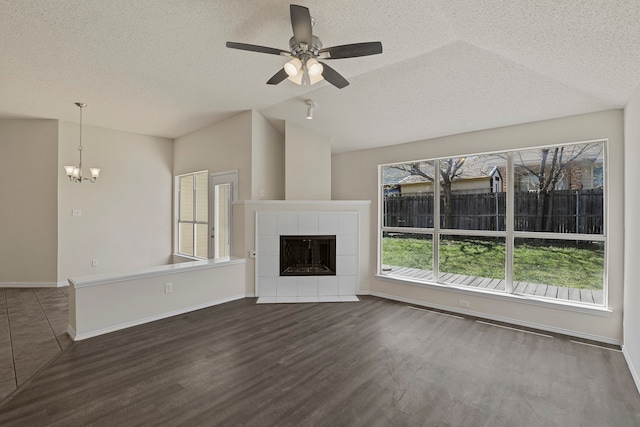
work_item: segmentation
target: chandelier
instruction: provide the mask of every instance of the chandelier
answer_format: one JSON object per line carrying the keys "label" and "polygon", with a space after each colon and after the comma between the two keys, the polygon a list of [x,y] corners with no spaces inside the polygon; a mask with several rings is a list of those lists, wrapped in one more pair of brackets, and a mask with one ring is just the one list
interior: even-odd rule
{"label": "chandelier", "polygon": [[82,153],[83,149],[82,142],[82,109],[88,105],[80,102],[76,102],[75,105],[79,107],[80,111],[79,138],[79,144],[78,148],[79,154],[79,162],[77,166],[64,166],[65,171],[71,182],[80,183],[84,181],[88,181],[92,183],[95,183],[100,173],[100,168],[89,168],[91,178],[83,177],[82,168]]}

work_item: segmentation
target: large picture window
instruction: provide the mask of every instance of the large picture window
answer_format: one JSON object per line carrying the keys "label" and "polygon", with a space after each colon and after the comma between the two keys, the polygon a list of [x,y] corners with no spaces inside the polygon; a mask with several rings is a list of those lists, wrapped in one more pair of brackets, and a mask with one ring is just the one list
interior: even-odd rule
{"label": "large picture window", "polygon": [[430,283],[488,292],[525,295],[538,298],[582,304],[606,305],[605,264],[606,242],[605,223],[605,140],[495,153],[414,161],[380,166],[380,198],[381,214],[379,275],[420,283]]}
{"label": "large picture window", "polygon": [[205,259],[208,258],[209,237],[208,188],[208,170],[179,176],[176,180],[177,215],[177,243],[176,248],[179,255]]}

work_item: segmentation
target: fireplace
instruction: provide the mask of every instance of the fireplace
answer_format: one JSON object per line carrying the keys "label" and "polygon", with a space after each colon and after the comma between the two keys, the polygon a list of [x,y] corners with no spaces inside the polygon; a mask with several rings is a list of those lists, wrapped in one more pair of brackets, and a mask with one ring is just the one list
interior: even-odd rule
{"label": "fireplace", "polygon": [[336,276],[336,235],[280,235],[280,276]]}

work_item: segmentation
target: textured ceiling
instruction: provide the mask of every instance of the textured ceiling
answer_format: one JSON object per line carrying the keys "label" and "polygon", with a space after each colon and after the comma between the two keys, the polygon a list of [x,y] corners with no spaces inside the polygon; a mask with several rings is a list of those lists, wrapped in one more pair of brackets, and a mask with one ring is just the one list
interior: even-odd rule
{"label": "textured ceiling", "polygon": [[[298,1],[309,8],[315,20],[314,34],[327,46],[368,41],[382,41],[383,55],[331,61],[331,65],[352,83],[342,91],[324,82],[305,88],[286,81],[274,87],[264,84],[284,63],[286,58],[225,48],[226,40],[287,49],[291,32],[288,2],[277,0],[230,1],[226,0],[147,0],[125,1],[108,0],[0,1],[0,117],[51,118],[74,122],[79,118],[75,101],[87,102],[83,123],[173,139],[247,109],[256,109],[278,126],[284,120],[332,137],[334,152],[381,146],[482,129],[623,107],[640,80],[640,1],[636,0],[484,0],[416,0],[400,2],[350,0]],[[314,99],[318,105],[313,121],[305,120],[306,99]]]}

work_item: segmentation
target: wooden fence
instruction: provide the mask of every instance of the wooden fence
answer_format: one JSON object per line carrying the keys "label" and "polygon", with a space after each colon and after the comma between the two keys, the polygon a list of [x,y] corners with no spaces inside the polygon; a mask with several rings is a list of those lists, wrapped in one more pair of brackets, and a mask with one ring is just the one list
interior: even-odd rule
{"label": "wooden fence", "polygon": [[[543,230],[559,233],[604,234],[603,211],[604,201],[602,188],[593,190],[580,190],[554,191],[551,214],[547,216],[551,195],[547,194],[544,203]],[[476,230],[505,230],[506,200],[506,193],[480,193],[476,194],[452,194],[452,212],[450,223],[452,229]],[[407,195],[390,194],[385,196],[383,206],[383,225],[389,227],[403,227],[430,228],[434,227],[433,208],[433,194]],[[536,231],[536,216],[537,196],[536,192],[519,192],[514,194],[514,230],[519,231]],[[441,226],[444,226],[443,201],[441,197]]]}

